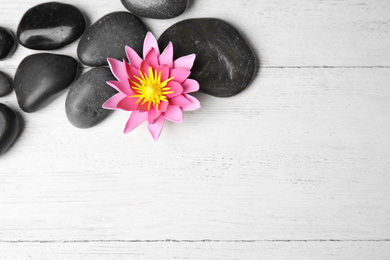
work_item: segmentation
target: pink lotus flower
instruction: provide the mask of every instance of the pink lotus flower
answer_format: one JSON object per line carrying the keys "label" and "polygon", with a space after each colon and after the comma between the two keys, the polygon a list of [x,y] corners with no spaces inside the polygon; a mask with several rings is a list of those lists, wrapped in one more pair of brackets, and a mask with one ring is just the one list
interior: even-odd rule
{"label": "pink lotus flower", "polygon": [[125,126],[124,133],[128,133],[147,120],[148,130],[156,142],[164,125],[165,119],[179,123],[183,121],[183,115],[182,111],[190,111],[200,108],[200,102],[195,98],[187,94],[199,90],[199,85],[197,81],[188,78],[195,59],[195,54],[193,54],[179,58],[173,61],[173,46],[171,42],[167,46],[164,51],[160,54],[156,38],[154,37],[152,33],[148,32],[145,38],[143,49],[143,61],[133,49],[126,45],[125,49],[129,62],[128,64],[123,58],[123,62],[108,57],[108,62],[112,72],[118,81],[110,81],[106,83],[115,89],[119,92],[113,96],[103,104],[103,108],[108,109],[131,111],[131,114]]}

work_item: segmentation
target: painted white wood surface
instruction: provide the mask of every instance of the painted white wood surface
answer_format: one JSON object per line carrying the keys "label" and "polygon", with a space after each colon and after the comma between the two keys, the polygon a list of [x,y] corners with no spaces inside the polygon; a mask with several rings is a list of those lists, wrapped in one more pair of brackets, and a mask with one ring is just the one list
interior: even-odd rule
{"label": "painted white wood surface", "polygon": [[67,243],[12,243],[3,248],[1,243],[0,248],[5,255],[4,260],[25,259],[34,259],[47,260],[60,259],[66,260],[93,259],[116,260],[143,259],[151,260],[160,259],[184,259],[207,260],[224,259],[228,260],[241,259],[269,259],[288,260],[292,259],[311,260],[349,260],[386,259],[390,250],[387,242],[357,241],[343,241],[331,242],[327,241],[317,242],[306,242],[302,241],[290,242],[269,241],[253,242],[163,242],[108,242],[86,242],[79,243],[75,242]]}
{"label": "painted white wood surface", "polygon": [[[284,1],[272,0],[212,1],[194,0],[187,12],[178,18],[167,20],[142,19],[157,37],[169,26],[183,19],[197,17],[217,17],[227,20],[238,28],[251,44],[261,62],[259,73],[249,88],[235,97],[221,99],[198,93],[202,105],[200,110],[186,113],[183,124],[167,123],[159,141],[155,144],[144,125],[127,135],[121,135],[128,113],[116,112],[98,126],[85,130],[75,128],[67,121],[64,109],[66,92],[45,108],[33,114],[25,114],[18,108],[14,92],[0,100],[21,113],[25,123],[19,139],[0,160],[0,259],[342,259],[390,259],[390,137],[390,22],[389,18],[390,2],[386,0],[341,0],[337,1],[301,0]],[[27,9],[43,1],[1,0],[0,24],[15,31],[20,18]],[[125,10],[119,1],[68,0],[83,11],[91,22],[112,11]],[[0,69],[12,75],[24,56],[37,52],[20,46],[11,58],[0,62]],[[56,52],[75,56],[76,42]]]}

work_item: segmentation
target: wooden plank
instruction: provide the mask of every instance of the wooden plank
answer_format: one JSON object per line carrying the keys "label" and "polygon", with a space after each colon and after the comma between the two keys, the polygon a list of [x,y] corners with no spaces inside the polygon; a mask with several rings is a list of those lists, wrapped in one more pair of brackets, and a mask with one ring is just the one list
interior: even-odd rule
{"label": "wooden plank", "polygon": [[[165,20],[143,19],[148,28],[158,37],[166,28],[179,21],[190,18],[205,17],[221,18],[232,24],[242,32],[255,51],[263,66],[375,66],[390,66],[390,23],[388,16],[390,9],[390,2],[386,0],[365,1],[347,0],[340,1],[304,0],[292,0],[288,1],[268,0],[223,1],[195,0],[184,14],[176,18]],[[126,10],[119,1],[88,1],[68,0],[67,3],[74,4],[84,12],[90,24],[109,12]],[[37,0],[2,1],[1,25],[15,30],[25,10],[43,1]],[[12,58],[0,63],[0,69],[5,70],[13,76],[16,67],[25,56],[37,52],[20,46]],[[76,42],[60,50],[53,52],[66,54],[76,57],[77,40]]]}
{"label": "wooden plank", "polygon": [[305,239],[390,239],[390,205],[388,201],[390,181],[389,169],[390,143],[388,136],[390,129],[389,115],[390,107],[389,69],[302,69],[263,69],[253,85],[240,95],[229,99],[216,98],[199,94],[203,107],[200,111],[186,113],[183,124],[167,123],[160,140],[154,143],[144,125],[127,136],[121,133],[128,116],[127,112],[116,112],[100,125],[88,130],[77,129],[68,123],[63,108],[65,95],[37,113],[24,115],[26,122],[24,130],[20,138],[0,162],[0,237],[7,240],[100,239]]}
{"label": "wooden plank", "polygon": [[117,260],[176,259],[213,260],[222,259],[231,260],[235,259],[250,260],[266,259],[281,260],[299,259],[302,260],[348,260],[352,259],[357,260],[364,260],[368,259],[379,260],[388,260],[390,257],[390,241],[349,241],[333,242],[325,241],[321,242],[315,241],[303,242],[281,242],[265,241],[263,242],[90,242],[84,243],[80,242],[64,243],[14,243],[5,245],[0,243],[2,259],[7,260],[21,259],[60,260],[77,260],[81,259],[86,260]]}

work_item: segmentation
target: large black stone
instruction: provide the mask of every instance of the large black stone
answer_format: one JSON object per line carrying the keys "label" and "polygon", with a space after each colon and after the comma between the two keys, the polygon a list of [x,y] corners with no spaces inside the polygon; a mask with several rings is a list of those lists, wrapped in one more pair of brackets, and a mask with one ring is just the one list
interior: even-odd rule
{"label": "large black stone", "polygon": [[2,97],[8,94],[12,91],[12,81],[10,77],[9,77],[4,73],[0,71],[0,97]]}
{"label": "large black stone", "polygon": [[4,104],[0,103],[0,155],[4,154],[7,150],[13,143],[18,135],[19,129],[19,121],[17,116],[13,110]]}
{"label": "large black stone", "polygon": [[120,60],[126,57],[125,50],[125,46],[128,45],[140,54],[142,53],[143,43],[147,30],[143,22],[136,16],[127,12],[116,12],[105,15],[89,27],[81,38],[77,50],[77,55],[82,63],[89,66],[95,66],[106,65],[108,57]]}
{"label": "large black stone", "polygon": [[76,60],[69,56],[45,53],[40,53],[28,56],[20,63],[15,74],[14,86],[18,102],[22,110],[26,112],[35,112],[49,103],[54,99],[73,82],[77,74],[77,69],[78,65]]}
{"label": "large black stone", "polygon": [[121,0],[122,4],[130,11],[135,14],[139,16],[150,18],[159,19],[167,19],[176,17],[180,15],[187,9],[190,0]]}
{"label": "large black stone", "polygon": [[173,25],[164,32],[158,40],[160,49],[164,49],[171,40],[173,44],[175,59],[195,52],[196,56],[194,65],[192,69],[190,78],[196,79],[200,85],[200,91],[218,97],[229,97],[237,94],[244,90],[252,80],[255,74],[256,68],[255,56],[252,50],[248,44],[238,31],[231,25],[220,19],[208,18],[201,18],[197,19],[190,19],[179,22]]}
{"label": "large black stone", "polygon": [[103,103],[117,92],[112,88],[106,84],[107,81],[116,80],[109,69],[104,67],[98,67],[90,70],[84,74],[73,83],[72,84],[67,96],[65,108],[66,108],[66,114],[68,119],[75,127],[82,128],[89,128],[95,126],[113,112],[102,108]]}
{"label": "large black stone", "polygon": [[16,47],[16,42],[14,38],[13,33],[9,30],[5,28],[1,27],[0,28],[0,60],[7,58],[12,55]]}
{"label": "large black stone", "polygon": [[21,45],[31,49],[42,50],[51,50],[60,48],[78,39],[83,33],[85,29],[85,19],[80,10],[73,6],[68,4],[64,4],[56,2],[50,2],[35,6],[27,11],[22,18],[17,29],[17,37]]}

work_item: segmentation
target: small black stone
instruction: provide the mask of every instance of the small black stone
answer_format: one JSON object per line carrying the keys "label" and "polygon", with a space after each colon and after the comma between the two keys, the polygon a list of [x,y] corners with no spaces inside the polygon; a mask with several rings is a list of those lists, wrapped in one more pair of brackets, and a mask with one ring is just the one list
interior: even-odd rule
{"label": "small black stone", "polygon": [[163,33],[158,40],[160,49],[164,49],[171,40],[173,45],[175,58],[195,53],[196,57],[191,73],[190,77],[198,81],[200,85],[200,91],[218,97],[228,97],[236,95],[245,89],[252,80],[255,75],[256,69],[256,65],[254,53],[248,44],[238,31],[234,27],[222,20],[211,18],[198,18],[185,20],[174,24]]}
{"label": "small black stone", "polygon": [[0,155],[4,154],[7,150],[13,143],[15,140],[18,134],[19,130],[19,121],[17,116],[13,110],[4,104],[0,103]]}
{"label": "small black stone", "polygon": [[167,19],[176,17],[182,14],[187,8],[189,4],[189,0],[121,0],[122,4],[130,11],[136,15],[143,17],[158,19]]}
{"label": "small black stone", "polygon": [[127,12],[116,12],[105,15],[89,27],[83,36],[82,36],[78,45],[77,52],[79,59],[84,65],[93,66],[107,65],[107,59],[108,57],[120,60],[126,58],[125,47],[127,45],[134,49],[138,54],[142,54],[143,42],[147,32],[146,26],[144,24],[137,16]]}
{"label": "small black stone", "polygon": [[15,41],[13,33],[9,30],[5,28],[1,27],[0,28],[0,60],[2,60],[11,56],[16,48],[16,41]]}
{"label": "small black stone", "polygon": [[11,78],[9,77],[4,73],[0,71],[0,97],[2,97],[8,94],[12,91],[12,87],[13,87]]}
{"label": "small black stone", "polygon": [[20,22],[17,31],[17,37],[21,45],[31,49],[40,50],[52,50],[60,48],[78,39],[83,33],[85,29],[85,19],[83,14],[75,7],[71,5],[54,2],[48,2],[31,8],[25,13]]}
{"label": "small black stone", "polygon": [[34,112],[42,108],[53,100],[65,89],[72,83],[76,76],[78,65],[76,60],[69,56],[45,53],[40,53],[28,56],[20,63],[15,74],[14,86],[18,102],[22,110],[26,112]]}
{"label": "small black stone", "polygon": [[107,81],[116,80],[109,69],[104,67],[98,67],[90,70],[84,74],[74,82],[72,84],[67,96],[65,106],[67,118],[75,127],[82,128],[89,128],[95,126],[113,112],[102,108],[102,104],[117,92],[114,89],[107,85]]}

